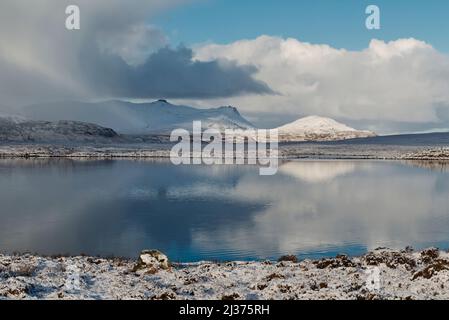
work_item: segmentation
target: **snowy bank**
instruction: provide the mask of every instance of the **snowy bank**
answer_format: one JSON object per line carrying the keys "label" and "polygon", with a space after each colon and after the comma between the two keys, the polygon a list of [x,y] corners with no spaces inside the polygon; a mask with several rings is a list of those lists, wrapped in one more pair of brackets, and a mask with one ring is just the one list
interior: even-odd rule
{"label": "snowy bank", "polygon": [[398,251],[383,249],[378,249],[361,257],[338,256],[332,259],[296,261],[294,257],[286,257],[279,262],[247,262],[176,264],[168,265],[165,256],[155,251],[148,252],[137,261],[122,259],[107,259],[83,256],[77,257],[44,257],[32,255],[0,255],[0,299],[449,299],[449,253],[433,249],[415,252],[409,249]]}
{"label": "snowy bank", "polygon": [[[395,145],[343,144],[333,145],[315,143],[311,144],[288,144],[279,146],[279,157],[286,160],[293,159],[366,159],[389,160],[449,160],[449,147],[407,146]],[[84,158],[101,159],[133,159],[169,158],[172,144],[164,143],[132,144],[118,144],[98,145],[92,144],[80,145],[42,144],[0,144],[0,158],[59,158],[80,159]],[[246,151],[243,156],[247,158]]]}

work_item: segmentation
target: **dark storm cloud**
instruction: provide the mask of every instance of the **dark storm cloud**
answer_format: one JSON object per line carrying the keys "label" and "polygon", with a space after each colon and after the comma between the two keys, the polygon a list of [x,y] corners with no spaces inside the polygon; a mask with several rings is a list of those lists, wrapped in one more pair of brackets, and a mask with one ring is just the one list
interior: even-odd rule
{"label": "dark storm cloud", "polygon": [[133,98],[154,98],[158,97],[175,98],[210,98],[234,96],[244,93],[271,93],[270,88],[262,82],[256,80],[251,76],[258,70],[252,66],[239,66],[231,61],[219,61],[201,62],[192,60],[193,53],[191,49],[184,47],[180,47],[176,49],[165,47],[152,54],[143,64],[136,66],[130,65],[117,55],[103,54],[94,48],[84,51],[80,59],[84,62],[82,72],[87,82],[98,92],[106,96]]}
{"label": "dark storm cloud", "polygon": [[192,50],[185,48],[173,49],[165,48],[167,39],[161,30],[149,23],[152,17],[163,11],[194,0],[77,0],[81,14],[81,30],[69,31],[65,28],[65,7],[74,3],[70,0],[40,0],[39,4],[26,0],[1,0],[0,8],[0,105],[16,106],[65,99],[150,98],[158,97],[179,98],[227,97],[245,92],[258,93],[271,92],[266,85],[252,78],[256,68],[248,66],[240,66],[231,62],[222,63],[217,61],[207,62],[192,61]]}

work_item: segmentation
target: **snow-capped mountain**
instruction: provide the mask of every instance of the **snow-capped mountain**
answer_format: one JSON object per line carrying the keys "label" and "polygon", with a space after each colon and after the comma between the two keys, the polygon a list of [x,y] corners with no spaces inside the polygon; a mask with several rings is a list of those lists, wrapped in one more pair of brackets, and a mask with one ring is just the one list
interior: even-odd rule
{"label": "snow-capped mountain", "polygon": [[71,121],[59,121],[55,122],[43,121],[31,121],[18,117],[4,116],[0,118],[0,141],[19,142],[94,142],[109,141],[118,137],[117,133],[110,129],[101,127],[94,124]]}
{"label": "snow-capped mountain", "polygon": [[36,120],[48,120],[52,121],[65,120],[79,121],[93,123],[106,127],[111,128],[120,133],[127,134],[168,134],[174,129],[180,128],[192,131],[192,121],[201,121],[203,129],[214,128],[223,131],[227,129],[240,129],[244,130],[254,128],[252,124],[240,115],[237,109],[231,106],[207,109],[199,109],[187,106],[175,105],[163,100],[159,100],[151,103],[133,103],[121,101],[112,101],[97,103],[69,102],[34,105],[22,108],[21,114],[28,118]]}
{"label": "snow-capped mountain", "polygon": [[347,126],[332,119],[324,117],[314,116],[309,116],[285,125],[278,128],[279,136],[280,141],[329,141],[371,137],[377,136],[376,134],[370,131],[358,130]]}
{"label": "snow-capped mountain", "polygon": [[[28,119],[39,121],[76,121],[86,123],[94,123],[101,127],[110,128],[121,134],[146,135],[169,135],[172,130],[180,128],[191,131],[193,121],[201,121],[203,129],[214,128],[219,130],[232,129],[240,131],[242,135],[248,134],[255,127],[241,115],[236,108],[230,106],[206,109],[200,109],[188,106],[171,104],[164,99],[149,103],[133,103],[121,101],[111,101],[95,103],[88,103],[72,101],[57,103],[49,103],[29,106],[21,109],[20,115]],[[285,125],[278,128],[280,141],[328,141],[370,137],[376,136],[373,132],[354,129],[329,118],[314,116],[309,116]],[[21,119],[16,117],[15,120],[19,121]]]}

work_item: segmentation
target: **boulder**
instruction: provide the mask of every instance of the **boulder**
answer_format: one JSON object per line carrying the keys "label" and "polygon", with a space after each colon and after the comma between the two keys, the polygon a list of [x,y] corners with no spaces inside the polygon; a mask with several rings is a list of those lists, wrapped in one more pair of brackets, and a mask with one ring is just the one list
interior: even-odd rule
{"label": "boulder", "polygon": [[152,274],[156,273],[160,270],[166,270],[170,269],[169,261],[167,256],[161,252],[157,250],[143,250],[140,254],[136,264],[133,270],[134,272],[143,271],[146,273],[150,273]]}
{"label": "boulder", "polygon": [[285,256],[281,256],[278,260],[278,262],[289,262],[298,263],[298,258],[294,255],[283,255]]}

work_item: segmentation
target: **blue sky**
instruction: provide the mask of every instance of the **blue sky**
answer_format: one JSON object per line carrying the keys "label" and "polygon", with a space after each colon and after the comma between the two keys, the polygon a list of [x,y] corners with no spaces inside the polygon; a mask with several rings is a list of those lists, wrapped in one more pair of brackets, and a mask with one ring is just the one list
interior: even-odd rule
{"label": "blue sky", "polygon": [[[285,37],[293,37],[302,41],[328,44],[334,47],[358,50],[366,47],[372,38],[378,38],[387,41],[412,37],[426,41],[440,51],[449,52],[449,42],[447,37],[449,30],[449,0],[374,0],[370,1],[360,0],[316,0],[312,1],[290,0],[277,1],[271,0],[200,0],[200,1],[178,7],[152,19],[152,23],[160,27],[167,33],[174,44],[181,43],[192,45],[205,42],[226,43],[246,38],[251,39],[263,34]],[[378,31],[365,29],[365,7],[370,4],[375,4],[380,7],[382,28]]]}

